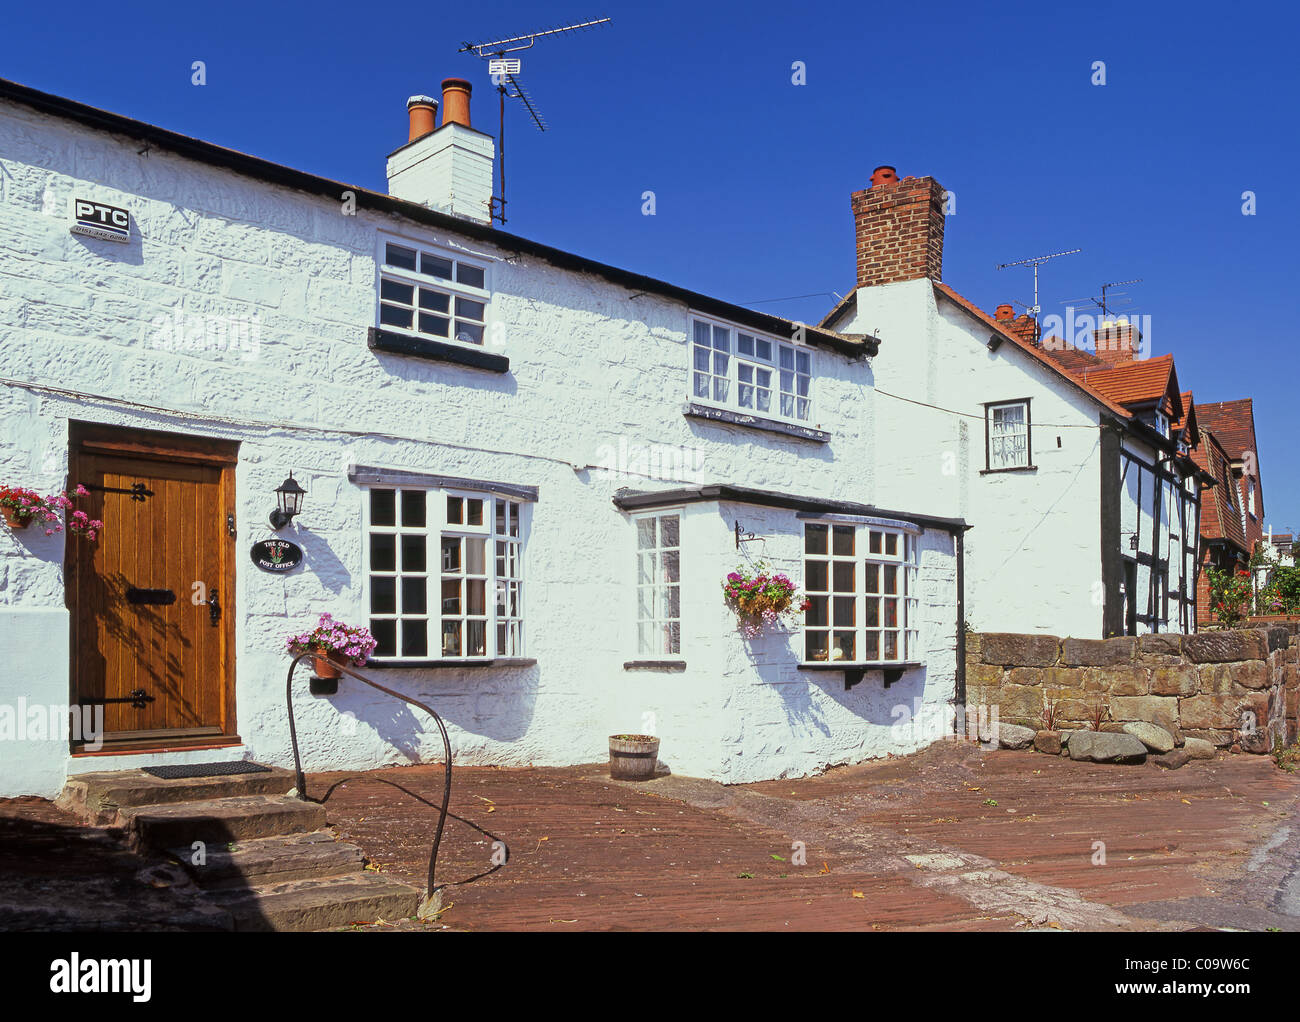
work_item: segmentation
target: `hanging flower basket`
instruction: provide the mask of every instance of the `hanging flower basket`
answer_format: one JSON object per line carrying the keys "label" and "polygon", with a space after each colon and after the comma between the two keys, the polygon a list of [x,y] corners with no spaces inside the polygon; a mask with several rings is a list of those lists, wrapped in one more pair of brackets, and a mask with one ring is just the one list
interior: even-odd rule
{"label": "hanging flower basket", "polygon": [[[0,485],[0,512],[9,528],[16,530],[26,529],[33,521],[46,525],[45,535],[49,536],[64,530],[64,511],[68,512],[66,523],[69,533],[94,542],[104,523],[89,517],[85,512],[73,509],[72,500],[66,492],[45,496],[32,489]],[[79,484],[73,491],[74,496],[88,495],[88,490]]]}
{"label": "hanging flower basket", "polygon": [[286,651],[293,656],[309,653],[313,654],[314,678],[322,679],[325,684],[312,680],[312,693],[317,694],[332,694],[337,691],[337,681],[341,674],[338,665],[360,667],[365,665],[377,644],[371,633],[364,627],[349,626],[326,613],[321,615],[315,628],[286,639]]}
{"label": "hanging flower basket", "polygon": [[728,605],[738,616],[742,633],[748,638],[757,637],[765,628],[777,626],[786,616],[792,616],[807,609],[810,604],[798,591],[793,582],[784,573],[774,572],[762,561],[751,567],[739,566],[727,576],[723,583],[724,597]]}

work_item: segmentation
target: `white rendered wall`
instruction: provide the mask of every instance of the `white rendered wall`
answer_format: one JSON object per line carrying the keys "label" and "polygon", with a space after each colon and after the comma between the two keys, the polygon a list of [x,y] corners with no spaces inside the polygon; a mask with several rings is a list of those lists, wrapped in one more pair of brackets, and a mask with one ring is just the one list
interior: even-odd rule
{"label": "white rendered wall", "polygon": [[[936,514],[962,517],[974,527],[966,536],[966,617],[977,631],[1034,632],[1100,638],[1102,626],[1100,563],[1100,451],[1097,407],[1070,384],[1006,341],[993,353],[986,347],[992,329],[946,299],[938,301],[928,279],[857,289],[856,313],[837,325],[844,332],[878,333],[882,347],[871,363],[875,390],[871,403],[870,460],[882,505],[922,506]],[[1033,472],[980,473],[986,466],[983,403],[1030,398]]]}
{"label": "white rendered wall", "polygon": [[[683,418],[690,357],[686,306],[370,212],[346,217],[339,202],[274,187],[8,105],[0,105],[0,378],[78,393],[0,385],[6,425],[0,456],[6,480],[48,491],[65,486],[69,419],[241,440],[237,472],[236,586],[238,727],[247,756],[288,764],[282,640],[325,612],[364,622],[361,493],[345,476],[351,463],[536,485],[541,499],[529,509],[525,565],[529,668],[386,671],[384,682],[430,702],[446,717],[459,763],[562,764],[605,759],[609,733],[639,729],[641,711],[654,710],[671,768],[726,779],[755,779],[891,751],[878,732],[890,706],[923,693],[911,676],[884,694],[876,674],[847,694],[832,691],[842,681],[746,664],[744,649],[722,625],[721,584],[730,522],[702,505],[688,512],[695,633],[689,675],[624,672],[633,650],[632,526],[610,501],[616,489],[672,486],[635,474],[681,452],[696,481],[716,481],[935,513],[936,495],[918,490],[909,504],[892,477],[875,486],[869,367],[816,352],[817,423],[834,437],[828,445]],[[512,370],[498,375],[369,351],[365,333],[375,320],[377,230],[382,229],[494,260],[489,335],[501,339]],[[0,529],[0,646],[54,651],[17,685],[42,700],[66,702],[68,689],[61,539],[23,539]],[[336,699],[310,698],[302,681],[299,727],[308,769],[361,769],[433,758],[441,749],[407,708],[346,681]],[[305,548],[305,566],[283,577],[258,572],[244,552],[267,535],[272,492],[291,468],[308,491],[303,514],[282,534]],[[65,770],[97,769],[59,744],[38,751],[0,747],[0,795],[56,793]],[[68,233],[67,203],[74,193],[129,208],[136,223],[129,245],[81,238]],[[951,641],[936,630],[924,698],[939,698],[951,685]],[[935,553],[935,619],[955,618],[949,565]],[[235,350],[174,346],[178,334],[192,341],[234,328]]]}

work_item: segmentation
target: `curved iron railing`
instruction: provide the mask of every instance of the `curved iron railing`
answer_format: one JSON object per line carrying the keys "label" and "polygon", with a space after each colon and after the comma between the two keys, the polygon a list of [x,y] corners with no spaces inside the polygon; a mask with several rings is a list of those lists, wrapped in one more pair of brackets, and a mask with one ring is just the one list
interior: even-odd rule
{"label": "curved iron railing", "polygon": [[[434,884],[435,867],[449,807],[452,763],[449,737],[441,717],[424,703],[374,682],[350,667],[330,661],[331,665],[344,674],[426,712],[436,723],[441,734],[444,747],[444,789],[439,818],[432,845],[428,868],[425,898],[430,898],[436,891]],[[316,655],[308,652],[296,656],[291,663],[286,681],[286,697],[290,734],[294,758],[296,783],[300,799],[309,800],[298,744],[292,701],[292,686],[294,671],[301,660]]]}

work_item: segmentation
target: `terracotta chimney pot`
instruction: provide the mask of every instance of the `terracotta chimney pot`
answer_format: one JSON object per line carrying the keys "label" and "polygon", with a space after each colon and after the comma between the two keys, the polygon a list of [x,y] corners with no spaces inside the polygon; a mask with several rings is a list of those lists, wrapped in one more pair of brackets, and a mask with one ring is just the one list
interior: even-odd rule
{"label": "terracotta chimney pot", "polygon": [[996,320],[1001,322],[1015,319],[1013,306],[1009,304],[999,304],[996,309]]}
{"label": "terracotta chimney pot", "polygon": [[449,78],[442,81],[443,99],[443,125],[450,123],[458,123],[471,128],[470,111],[470,97],[473,85],[468,81],[458,78]]}
{"label": "terracotta chimney pot", "polygon": [[423,95],[410,96],[407,102],[407,106],[410,125],[408,142],[414,141],[435,131],[438,102],[430,97]]}
{"label": "terracotta chimney pot", "polygon": [[876,168],[873,172],[871,178],[871,187],[875,187],[879,185],[892,185],[897,184],[899,180],[896,170],[893,166],[883,165]]}

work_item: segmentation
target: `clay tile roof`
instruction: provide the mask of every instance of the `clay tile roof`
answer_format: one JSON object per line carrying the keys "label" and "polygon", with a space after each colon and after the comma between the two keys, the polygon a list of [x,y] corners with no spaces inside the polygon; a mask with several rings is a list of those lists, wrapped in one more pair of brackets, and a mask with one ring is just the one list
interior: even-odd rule
{"label": "clay tile roof", "polygon": [[1181,417],[1183,409],[1180,394],[1176,386],[1172,355],[1166,355],[1109,366],[1086,369],[1080,374],[1085,383],[1119,404],[1126,406],[1159,403],[1165,396],[1170,396],[1174,417]]}
{"label": "clay tile roof", "polygon": [[1193,453],[1193,460],[1217,480],[1217,485],[1202,491],[1202,508],[1200,518],[1200,535],[1205,539],[1227,540],[1249,554],[1236,495],[1236,485],[1233,479],[1228,455],[1214,433],[1202,425],[1201,431],[1202,443]]}
{"label": "clay tile roof", "polygon": [[1012,324],[1000,323],[973,303],[942,282],[934,282],[933,286],[937,292],[983,322],[1002,337],[1083,391],[1110,411],[1125,420],[1132,419],[1132,414],[1120,404],[1114,401],[1067,370],[1052,357],[1042,347],[1026,341],[1012,330],[1006,328]]}
{"label": "clay tile roof", "polygon": [[1068,342],[1054,336],[1044,339],[1043,349],[1068,372],[1075,374],[1107,365],[1105,361],[1085,350],[1074,347]]}
{"label": "clay tile roof", "polygon": [[1241,460],[1245,451],[1256,449],[1252,399],[1246,398],[1230,401],[1205,403],[1197,405],[1197,412],[1202,428],[1212,430],[1230,459]]}

